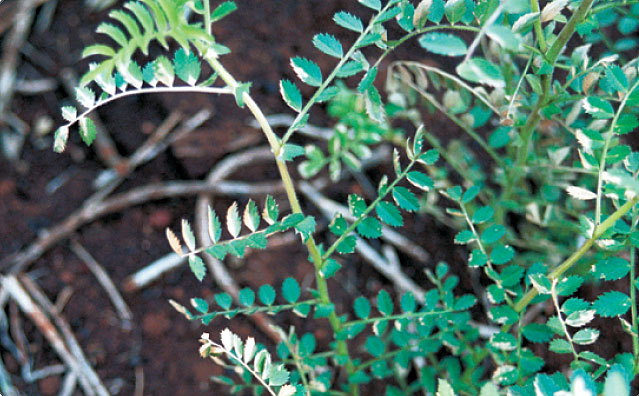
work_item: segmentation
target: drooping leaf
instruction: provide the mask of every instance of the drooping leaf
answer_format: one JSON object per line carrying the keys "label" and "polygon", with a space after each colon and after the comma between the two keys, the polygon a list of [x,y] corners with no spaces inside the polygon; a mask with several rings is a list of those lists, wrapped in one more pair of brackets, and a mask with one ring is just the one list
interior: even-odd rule
{"label": "drooping leaf", "polygon": [[585,101],[583,101],[583,106],[585,111],[593,116],[593,118],[600,119],[608,119],[614,117],[614,110],[612,106],[609,102],[604,99],[594,96],[590,96],[592,97],[587,97]]}
{"label": "drooping leaf", "polygon": [[54,141],[53,150],[57,153],[62,153],[65,149],[69,134],[69,128],[66,126],[60,126],[56,131],[54,135]]}
{"label": "drooping leaf", "polygon": [[483,84],[491,86],[495,88],[503,88],[505,85],[505,80],[500,68],[491,62],[483,58],[479,58],[472,58],[459,64],[456,69],[457,73],[463,78],[471,82]]}
{"label": "drooping leaf", "polygon": [[377,73],[377,67],[371,67],[366,73],[358,85],[357,89],[361,93],[363,93],[369,89],[373,83],[376,77]]}
{"label": "drooping leaf", "polygon": [[206,267],[203,261],[199,256],[195,255],[189,255],[188,262],[189,262],[189,266],[192,272],[196,278],[200,281],[202,281],[206,273]]}
{"label": "drooping leaf", "polygon": [[97,132],[96,127],[94,123],[91,118],[85,117],[81,117],[79,120],[79,128],[80,136],[84,143],[89,147],[95,139]]}

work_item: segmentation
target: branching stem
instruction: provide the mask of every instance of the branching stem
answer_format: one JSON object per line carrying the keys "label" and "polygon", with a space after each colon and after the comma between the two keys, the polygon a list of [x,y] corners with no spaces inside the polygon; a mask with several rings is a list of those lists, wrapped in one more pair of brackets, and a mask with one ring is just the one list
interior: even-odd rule
{"label": "branching stem", "polygon": [[[300,205],[294,185],[286,164],[283,159],[279,157],[279,153],[282,146],[281,142],[275,134],[260,108],[252,98],[248,92],[243,92],[243,98],[244,102],[255,118],[267,139],[275,156],[275,160],[293,213],[303,213]],[[316,281],[320,302],[327,305],[332,304],[328,290],[327,282],[321,272],[323,261],[322,257],[312,235],[305,242],[315,268]],[[207,59],[214,71],[218,73],[220,77],[234,92],[239,84],[217,59]],[[336,347],[338,354],[348,358],[345,366],[348,376],[353,375],[355,370],[353,362],[350,358],[347,343],[343,340],[336,340]],[[334,310],[328,318],[334,333],[339,333],[342,328],[342,324]],[[359,389],[357,384],[350,384],[350,392],[352,396],[359,396]]]}

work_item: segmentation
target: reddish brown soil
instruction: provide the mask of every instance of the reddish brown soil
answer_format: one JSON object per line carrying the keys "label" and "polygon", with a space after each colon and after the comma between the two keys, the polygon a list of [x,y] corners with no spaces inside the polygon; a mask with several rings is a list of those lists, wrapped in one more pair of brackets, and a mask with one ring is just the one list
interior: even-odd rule
{"label": "reddish brown soil", "polygon": [[[221,292],[208,277],[200,284],[186,268],[175,271],[142,291],[123,295],[134,314],[133,330],[123,329],[107,296],[81,260],[74,255],[64,241],[28,268],[53,302],[65,287],[73,291],[63,313],[101,378],[121,395],[133,395],[137,369],[144,372],[144,395],[194,396],[226,393],[208,380],[211,375],[222,373],[218,367],[198,356],[198,336],[204,331],[216,334],[228,325],[241,336],[256,335],[263,343],[270,343],[247,318],[238,317],[231,322],[218,318],[208,327],[186,321],[167,303],[170,298],[188,305],[189,298]],[[335,28],[331,20],[333,13],[344,8],[353,8],[353,1],[295,0],[237,1],[240,9],[214,28],[217,39],[234,51],[222,60],[240,81],[253,81],[252,93],[267,115],[287,111],[277,92],[280,77],[295,78],[287,63],[294,54],[316,59],[324,70],[332,66],[332,60],[319,55],[310,43],[314,33],[327,30],[347,42],[353,37]],[[127,98],[99,110],[99,114],[124,156],[132,153],[174,108],[191,114],[203,107],[213,111],[215,116],[183,143],[189,149],[184,157],[170,149],[136,171],[118,191],[156,181],[202,178],[217,162],[245,140],[252,145],[265,144],[265,139],[246,125],[247,111],[238,110],[232,98],[215,98],[193,95],[187,96]],[[74,136],[65,155],[52,153],[50,138],[28,140],[18,164],[0,158],[0,259],[28,245],[41,232],[63,220],[92,193],[91,183],[103,166],[95,155]],[[151,203],[124,210],[81,228],[76,237],[104,267],[119,287],[127,276],[170,251],[163,232],[166,225],[177,229],[180,219],[193,217],[195,198],[184,198]],[[86,68],[87,61],[79,61],[81,48],[96,41],[95,27],[106,18],[106,13],[90,14],[80,0],[60,0],[50,29],[43,33],[32,33],[28,40],[49,62],[40,64],[28,59],[17,73],[28,78],[59,78],[62,68],[71,67],[80,75]],[[293,276],[305,286],[312,286],[312,271],[302,247],[291,245],[248,256],[240,266],[228,265],[239,285],[257,287],[265,282],[279,285],[286,276]],[[338,280],[330,283],[339,311],[343,312],[353,297],[361,293],[370,295],[389,284],[355,257],[348,258]],[[426,218],[416,218],[404,230],[433,256],[433,263],[444,259],[462,270],[465,254],[461,248],[452,246],[450,231]],[[38,117],[47,116],[60,124],[59,107],[67,98],[63,89],[36,97],[15,96],[11,109],[31,126]],[[57,395],[62,377],[51,377],[34,384],[22,382],[17,364],[8,352],[0,347],[3,360],[20,390],[29,395]],[[23,317],[24,329],[32,348],[35,369],[59,361],[39,332]],[[314,331],[324,344],[330,339],[324,321],[318,321],[319,328],[287,314],[277,318],[284,325],[294,324],[300,332]],[[267,168],[253,175],[234,175],[237,180],[275,180],[276,170]],[[69,180],[53,193],[47,194],[46,187],[59,175],[69,175]],[[401,57],[418,57],[409,44],[400,52]],[[423,268],[416,264],[407,271],[421,280]],[[312,122],[326,125],[327,117],[317,110]],[[451,128],[438,118],[432,121],[432,130]],[[215,206],[224,209],[231,201],[219,198]],[[350,191],[350,184],[337,186],[340,194]],[[470,289],[470,280],[462,276],[462,287]],[[353,12],[360,14],[362,9],[356,6]]]}

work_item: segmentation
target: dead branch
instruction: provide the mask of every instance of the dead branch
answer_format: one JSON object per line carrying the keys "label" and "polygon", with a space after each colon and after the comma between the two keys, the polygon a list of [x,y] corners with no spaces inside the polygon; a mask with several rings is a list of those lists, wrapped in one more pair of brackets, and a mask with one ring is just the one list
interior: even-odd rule
{"label": "dead branch", "polygon": [[80,368],[80,382],[84,376],[95,392],[99,396],[109,396],[109,393],[85,356],[83,351],[76,339],[70,326],[55,309],[53,304],[35,282],[28,275],[22,275],[19,277],[21,282],[35,300],[53,320],[70,351]]}
{"label": "dead branch", "polygon": [[81,383],[84,390],[87,395],[95,395],[95,392],[84,375],[77,360],[72,356],[57,330],[41,309],[37,306],[15,276],[10,275],[5,277],[0,277],[0,281],[20,308],[33,322],[42,333],[53,348],[67,366],[82,378]]}
{"label": "dead branch", "polygon": [[56,244],[62,240],[67,238],[81,227],[103,216],[154,200],[195,195],[203,193],[226,195],[267,194],[274,194],[282,191],[281,183],[277,182],[248,184],[248,183],[229,181],[212,184],[200,181],[173,181],[175,182],[156,183],[133,189],[127,192],[113,196],[109,199],[90,205],[82,207],[70,215],[60,223],[42,234],[26,248],[0,261],[0,271],[5,271],[10,268],[10,272],[14,274],[20,272]]}
{"label": "dead branch", "polygon": [[174,253],[170,253],[165,255],[126,278],[123,287],[126,292],[132,292],[143,288],[164,274],[177,268],[185,262],[186,258]]}
{"label": "dead branch", "polygon": [[106,271],[97,261],[79,242],[72,240],[70,245],[73,252],[84,262],[103,288],[105,289],[119,316],[124,329],[131,329],[132,325],[133,315],[130,309],[122,297]]}
{"label": "dead branch", "polygon": [[78,378],[76,372],[70,371],[65,377],[62,383],[61,389],[58,396],[71,396],[75,390]]}
{"label": "dead branch", "polygon": [[19,80],[16,84],[15,88],[15,92],[24,95],[42,95],[43,93],[52,91],[57,88],[57,81],[53,79],[47,78],[41,78],[43,79],[25,80]]}
{"label": "dead branch", "polygon": [[18,61],[18,53],[20,48],[28,36],[34,13],[35,7],[39,4],[34,0],[21,0],[18,4],[12,30],[3,42],[2,51],[3,52],[0,68],[0,121],[4,120],[5,113],[6,113],[12,98],[14,92],[16,69]]}

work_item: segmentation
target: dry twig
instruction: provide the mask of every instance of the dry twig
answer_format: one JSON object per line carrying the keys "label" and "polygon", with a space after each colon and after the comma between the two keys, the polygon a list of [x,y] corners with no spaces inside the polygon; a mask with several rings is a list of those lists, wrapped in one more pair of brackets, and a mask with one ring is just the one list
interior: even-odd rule
{"label": "dry twig", "polygon": [[124,329],[131,329],[133,317],[133,315],[130,309],[120,294],[115,285],[105,270],[81,244],[74,240],[71,240],[71,250],[84,262],[106,292],[117,311]]}
{"label": "dry twig", "polygon": [[11,296],[17,303],[20,308],[33,322],[36,326],[43,334],[47,340],[66,365],[73,371],[77,373],[81,379],[81,385],[87,395],[95,395],[93,388],[84,375],[79,363],[69,351],[57,330],[41,309],[37,306],[15,276],[11,275],[4,277],[0,277],[0,281],[5,289],[7,289]]}
{"label": "dry twig", "polygon": [[14,92],[16,68],[18,61],[18,53],[20,48],[28,36],[34,13],[35,7],[39,4],[34,0],[21,0],[18,4],[12,30],[3,42],[2,53],[2,58],[0,68],[0,121],[3,121]]}
{"label": "dry twig", "polygon": [[[26,275],[21,275],[20,280],[33,298],[44,309],[45,313],[39,312],[43,315],[48,314],[53,320],[70,351],[80,368],[79,375],[80,383],[84,377],[98,396],[110,396],[108,392],[101,380],[95,372],[90,364],[76,339],[70,326],[55,309],[54,305],[49,300],[44,293],[32,279]],[[49,325],[54,329],[53,325],[49,321]]]}
{"label": "dry twig", "polygon": [[76,372],[70,371],[65,377],[62,383],[61,389],[58,396],[71,396],[76,388],[78,378]]}
{"label": "dry twig", "polygon": [[39,235],[37,239],[24,249],[3,259],[0,263],[0,271],[5,271],[10,268],[11,273],[18,273],[36,260],[44,253],[61,241],[67,238],[82,226],[106,215],[117,212],[127,208],[151,201],[184,196],[190,196],[205,193],[225,195],[272,194],[283,191],[281,184],[267,183],[258,183],[252,184],[230,181],[211,184],[200,181],[173,181],[175,182],[156,183],[133,189],[92,205],[84,206],[73,213],[60,223],[49,230]]}

